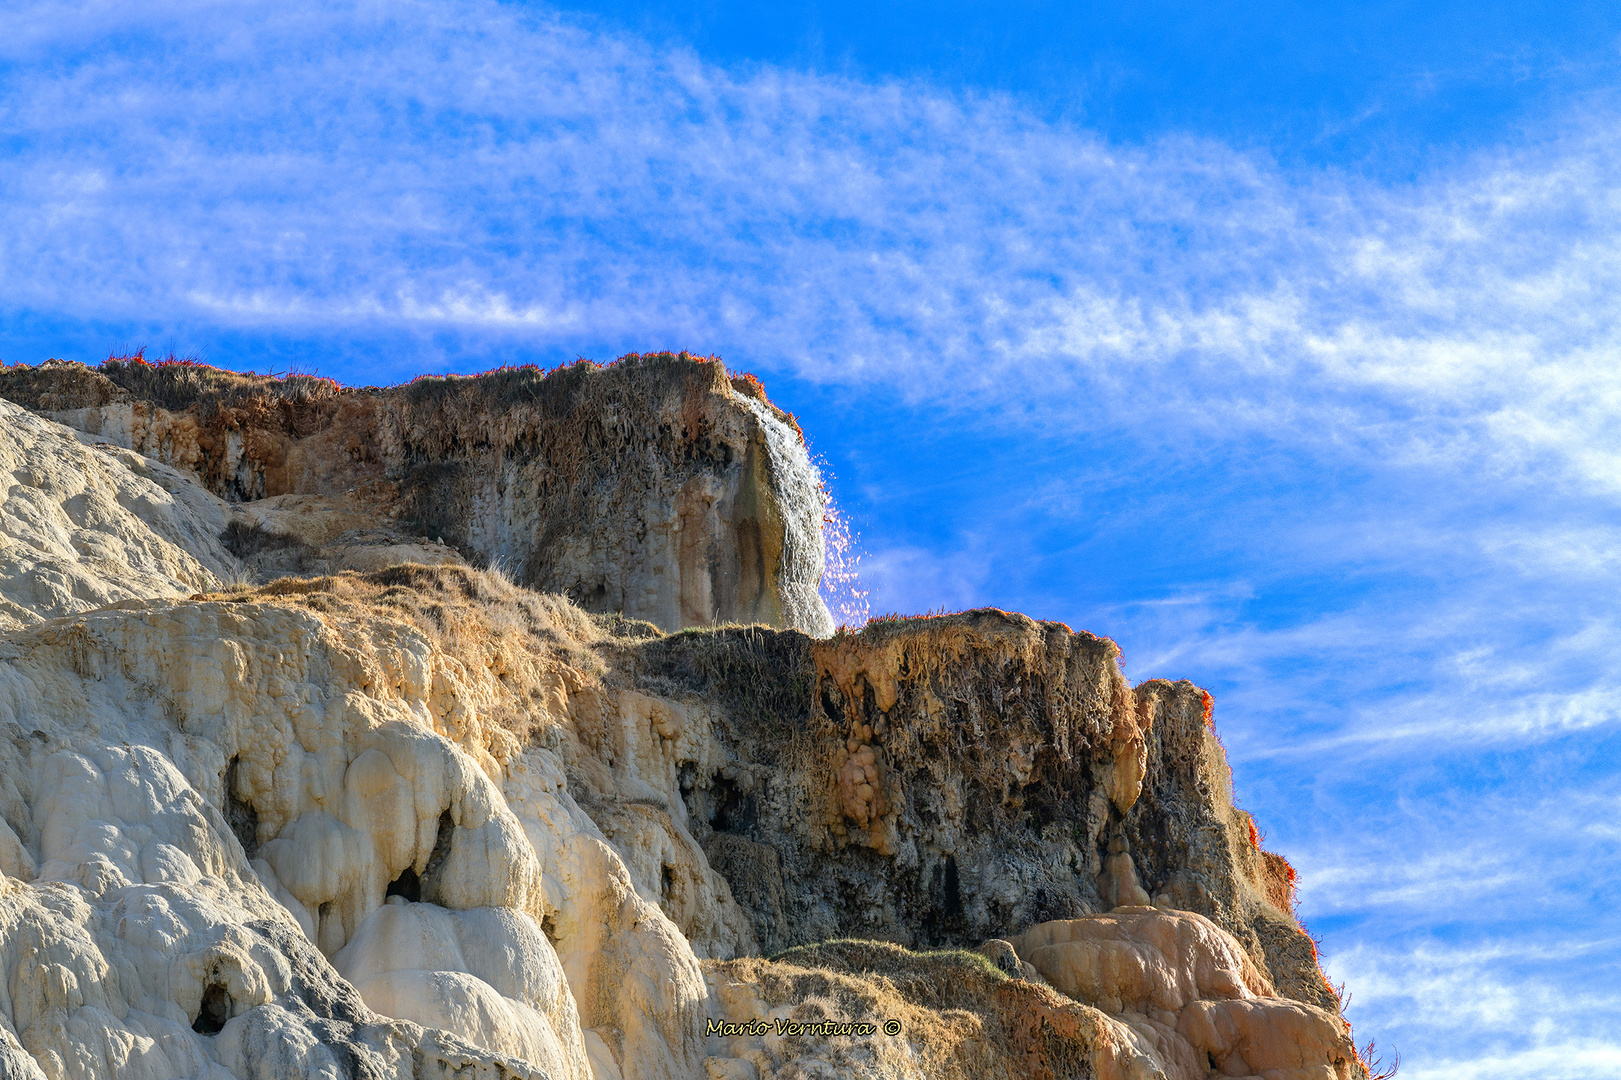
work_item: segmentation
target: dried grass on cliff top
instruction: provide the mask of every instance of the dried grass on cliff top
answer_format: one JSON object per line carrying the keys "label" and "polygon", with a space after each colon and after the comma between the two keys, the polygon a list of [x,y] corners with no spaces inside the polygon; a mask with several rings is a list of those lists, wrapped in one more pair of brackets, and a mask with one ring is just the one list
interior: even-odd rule
{"label": "dried grass on cliff top", "polygon": [[406,625],[421,633],[438,653],[454,658],[473,672],[489,671],[501,689],[501,705],[487,718],[527,743],[542,722],[538,704],[555,677],[563,677],[573,689],[602,678],[609,670],[598,649],[658,631],[647,624],[614,616],[592,616],[559,596],[538,593],[513,584],[499,572],[454,565],[434,566],[404,564],[369,573],[349,572],[318,578],[283,578],[260,587],[237,587],[218,594],[200,594],[193,599],[282,604],[313,612],[331,625],[365,624],[381,618]]}
{"label": "dried grass on cliff top", "polygon": [[883,941],[838,940],[791,949],[770,961],[756,958],[704,964],[707,969],[723,977],[752,985],[768,1008],[797,1005],[796,1019],[818,1019],[817,1013],[843,1020],[900,1020],[903,1035],[893,1041],[874,1036],[875,1056],[905,1060],[899,1075],[921,1074],[933,1080],[1073,1080],[1092,1077],[1091,1052],[1100,1033],[1101,1015],[1042,986],[1009,977],[981,955],[960,950],[916,952]]}

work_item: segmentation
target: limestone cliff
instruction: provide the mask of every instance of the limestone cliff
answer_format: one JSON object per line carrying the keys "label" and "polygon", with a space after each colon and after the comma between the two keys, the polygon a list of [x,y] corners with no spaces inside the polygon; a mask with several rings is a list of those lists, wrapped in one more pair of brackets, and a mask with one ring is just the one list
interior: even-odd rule
{"label": "limestone cliff", "polygon": [[[619,441],[574,505],[633,515],[712,480],[724,487],[706,529],[713,543],[745,542],[735,530],[742,493],[782,460],[754,397],[743,400],[715,365],[676,358],[571,370],[483,444],[449,440],[442,473],[351,458],[312,491],[227,488],[274,455],[245,451],[228,475],[173,448],[203,447],[208,411],[179,399],[163,403],[170,468],[133,450],[88,444],[112,417],[157,414],[83,395],[89,369],[51,366],[14,373],[6,392],[76,421],[79,434],[3,403],[20,466],[1,522],[19,551],[44,552],[69,588],[21,588],[45,555],[12,556],[3,595],[17,606],[0,636],[0,1076],[380,1079],[803,1080],[810,1077],[1349,1080],[1365,1076],[1309,941],[1292,915],[1292,874],[1235,807],[1207,696],[1187,682],[1128,686],[1109,640],[996,610],[878,623],[819,638],[759,624],[667,633],[624,612],[592,612],[422,542],[411,486],[468,496],[462,511],[504,522],[466,460],[545,485],[558,447],[538,432],[550,408],[602,409],[582,430],[612,430],[615,394],[643,395],[638,422],[671,423],[663,405],[686,400],[699,414],[682,431],[736,422],[681,474],[646,433]],[[436,385],[437,409],[474,416],[505,393],[497,380]],[[363,398],[379,432],[410,411],[404,390],[330,394],[352,411]],[[410,561],[329,575],[316,573],[337,559]],[[286,429],[282,469],[301,442],[339,429]],[[623,491],[613,471],[658,464]],[[484,420],[438,420],[464,441]],[[536,543],[529,570],[561,564]],[[479,560],[471,530],[446,537]]]}
{"label": "limestone cliff", "polygon": [[825,636],[834,627],[821,597],[823,496],[793,418],[769,403],[756,380],[729,377],[721,363],[683,355],[628,356],[607,367],[584,361],[550,373],[515,367],[475,378],[425,377],[400,387],[347,389],[314,377],[259,378],[191,364],[112,360],[95,369],[58,361],[0,370],[0,395],[91,436],[135,451],[191,474],[220,499],[265,508],[249,520],[272,535],[239,538],[255,554],[267,547],[282,552],[267,574],[381,566],[420,558],[424,539],[447,544],[478,565],[499,565],[524,585],[565,595],[591,612],[621,612],[670,630],[728,622],[763,623]]}

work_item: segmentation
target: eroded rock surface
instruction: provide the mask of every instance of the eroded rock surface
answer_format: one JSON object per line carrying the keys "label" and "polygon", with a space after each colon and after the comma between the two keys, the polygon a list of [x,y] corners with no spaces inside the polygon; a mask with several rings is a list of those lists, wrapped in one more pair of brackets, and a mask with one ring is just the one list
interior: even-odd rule
{"label": "eroded rock surface", "polygon": [[[834,1077],[1095,1077],[1105,1080],[1260,1075],[1269,1080],[1349,1080],[1363,1075],[1310,943],[1291,914],[1292,870],[1258,846],[1250,819],[1235,807],[1207,696],[1189,683],[1125,684],[1111,641],[994,610],[884,623],[822,639],[765,625],[665,634],[650,623],[528,590],[413,532],[407,483],[364,475],[365,457],[321,465],[341,491],[281,492],[233,503],[199,486],[211,459],[173,468],[13,409],[15,484],[4,524],[33,555],[4,581],[17,612],[0,650],[0,1075],[45,1078],[687,1080]],[[171,399],[158,447],[180,462],[214,429]],[[20,588],[46,557],[85,594]],[[231,475],[270,487],[274,454],[243,450]],[[300,449],[297,407],[278,469],[317,469]],[[766,430],[752,398],[737,411],[746,443]],[[308,576],[366,556],[408,564]],[[718,365],[649,367],[712,380]],[[900,1027],[855,1036],[839,1025],[887,1021]],[[116,385],[89,408],[130,407]],[[220,581],[299,573],[258,586]],[[784,1035],[777,1023],[834,1025]]]}
{"label": "eroded rock surface", "polygon": [[826,636],[834,625],[820,594],[824,497],[794,419],[771,404],[752,377],[730,378],[719,361],[660,354],[626,357],[605,368],[585,361],[548,374],[527,367],[476,377],[425,377],[400,387],[344,389],[317,377],[257,378],[201,366],[111,361],[97,369],[58,361],[0,371],[0,395],[98,439],[132,449],[195,476],[205,488],[233,504],[312,495],[326,501],[286,502],[253,514],[272,535],[241,540],[256,553],[280,549],[280,558],[262,559],[271,574],[377,569],[395,562],[423,560],[424,544],[447,545],[478,565],[499,567],[524,585],[566,595],[591,612],[621,612],[671,630],[729,622],[762,623]]}
{"label": "eroded rock surface", "polygon": [[71,432],[7,401],[0,401],[0,473],[6,484],[0,508],[0,628],[14,628],[132,598],[175,597],[219,586],[237,567],[219,540],[228,518],[223,503],[174,470],[127,451],[81,445]]}
{"label": "eroded rock surface", "polygon": [[[632,1078],[689,1075],[704,992],[696,961],[667,919],[635,893],[621,863],[556,782],[547,750],[521,747],[510,728],[504,665],[523,663],[544,686],[545,657],[520,657],[516,634],[488,624],[462,628],[492,652],[475,667],[377,606],[390,586],[374,581],[349,600],[320,589],[291,604],[261,597],[133,604],[14,634],[0,644],[0,811],[7,822],[0,849],[8,887],[0,911],[17,929],[3,936],[14,978],[34,979],[11,1003],[15,1037],[49,1077],[201,1075],[210,1060],[236,1076],[316,1076],[346,1053],[392,1076],[423,1051],[421,1030],[376,1015],[448,1031],[514,1075],[586,1079],[593,1045],[610,1073]],[[551,633],[595,634],[585,614],[529,594],[505,615]],[[497,577],[479,583],[517,593]]]}
{"label": "eroded rock surface", "polygon": [[1197,914],[1127,906],[1103,915],[1040,924],[1010,942],[1050,985],[1076,1000],[1093,1002],[1128,1027],[1133,1046],[1174,1080],[1202,1080],[1213,1072],[1223,1076],[1262,1076],[1270,1080],[1347,1080],[1359,1066],[1343,1022],[1335,1013],[1280,996],[1231,935]]}

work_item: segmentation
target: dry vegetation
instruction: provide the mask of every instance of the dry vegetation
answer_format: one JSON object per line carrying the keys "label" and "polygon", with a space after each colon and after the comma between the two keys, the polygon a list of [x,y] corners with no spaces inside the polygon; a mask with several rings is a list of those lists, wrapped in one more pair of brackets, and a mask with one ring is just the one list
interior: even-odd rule
{"label": "dry vegetation", "polygon": [[199,594],[192,599],[281,604],[313,612],[332,624],[365,625],[381,618],[404,624],[419,632],[437,651],[475,672],[489,671],[499,689],[497,706],[484,718],[511,733],[521,746],[537,735],[545,717],[539,705],[547,688],[560,676],[577,686],[604,677],[608,667],[599,652],[657,629],[633,620],[588,615],[562,597],[540,594],[515,585],[498,572],[467,567],[406,564],[371,573],[348,572],[317,578],[283,578],[258,588],[241,586],[216,594]]}
{"label": "dry vegetation", "polygon": [[330,398],[339,393],[339,385],[332,379],[295,373],[282,376],[243,374],[211,366],[194,359],[169,356],[154,362],[146,360],[143,349],[133,354],[110,357],[95,370],[134,399],[154,402],[171,411],[180,412],[197,405],[206,413],[209,409],[262,397],[302,404]]}
{"label": "dry vegetation", "polygon": [[784,730],[803,726],[812,713],[817,680],[811,652],[812,640],[798,631],[776,631],[766,626],[724,626],[711,629],[688,629],[641,644],[637,649],[638,683],[650,689],[676,693],[694,693],[722,703],[733,716],[748,718],[768,730]]}
{"label": "dry vegetation", "polygon": [[896,1059],[895,1075],[919,1075],[936,1080],[1080,1080],[1092,1077],[1091,1055],[1100,1033],[1101,1015],[1045,987],[1009,977],[983,956],[961,950],[915,952],[883,941],[838,940],[791,949],[770,960],[750,959],[705,964],[720,976],[751,984],[768,1007],[799,1003],[795,1019],[899,1020],[903,1034],[896,1040],[874,1039],[876,1057]]}

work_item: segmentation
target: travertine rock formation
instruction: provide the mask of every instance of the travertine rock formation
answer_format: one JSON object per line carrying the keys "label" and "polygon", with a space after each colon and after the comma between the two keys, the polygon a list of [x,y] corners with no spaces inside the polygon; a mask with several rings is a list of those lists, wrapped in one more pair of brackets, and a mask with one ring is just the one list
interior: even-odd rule
{"label": "travertine rock formation", "polygon": [[[301,604],[254,598],[137,602],[12,634],[0,648],[0,770],[1,856],[9,891],[0,904],[1,941],[13,979],[11,1030],[48,1076],[198,1076],[197,1063],[215,1060],[234,1076],[284,1076],[259,1060],[304,1054],[292,1075],[317,1076],[332,1054],[369,1062],[386,1076],[423,1049],[420,1030],[383,1021],[372,1010],[457,1034],[514,1075],[586,1079],[593,1048],[610,1076],[691,1075],[704,986],[691,952],[658,909],[636,895],[620,862],[569,800],[548,752],[523,746],[499,721],[513,705],[501,679],[516,664],[543,686],[545,658],[521,654],[516,634],[489,625],[466,630],[492,651],[475,668],[405,622],[384,616],[388,577],[348,599],[323,592]],[[583,613],[529,594],[505,613],[555,633],[595,635]]]}
{"label": "travertine rock formation", "polygon": [[1074,999],[1092,1002],[1122,1021],[1140,1054],[1160,1064],[1170,1080],[1202,1080],[1214,1071],[1224,1076],[1262,1075],[1270,1080],[1348,1080],[1356,1061],[1356,1052],[1337,1014],[1280,996],[1232,936],[1197,914],[1125,905],[1106,915],[1043,923],[1014,938],[1011,944],[1051,985]]}
{"label": "travertine rock formation", "polygon": [[[670,630],[728,622],[764,623],[826,636],[834,627],[821,597],[823,495],[793,418],[770,404],[752,377],[729,378],[719,361],[663,354],[627,357],[605,368],[584,361],[546,375],[532,368],[509,369],[476,378],[426,377],[396,388],[344,389],[317,377],[255,378],[195,365],[110,361],[98,369],[57,361],[0,371],[0,395],[98,439],[129,448],[192,474],[211,492],[236,504],[303,495],[326,501],[283,502],[252,516],[301,543],[268,568],[285,573],[373,568],[417,556],[404,548],[425,538],[443,541],[479,565],[497,565],[525,585],[566,595],[591,612],[622,612]],[[244,537],[255,553],[278,542]]]}
{"label": "travertine rock formation", "polygon": [[131,598],[175,597],[216,586],[235,571],[235,562],[219,540],[228,518],[222,504],[175,471],[131,453],[83,446],[67,430],[7,401],[0,401],[0,471],[7,479],[0,511],[0,628],[13,628]]}
{"label": "travertine rock formation", "polygon": [[[1188,683],[1125,684],[1111,641],[998,611],[886,622],[821,639],[765,625],[674,633],[522,587],[404,526],[412,473],[355,480],[354,491],[236,491],[261,498],[225,501],[185,473],[1,404],[16,477],[1,524],[16,555],[0,591],[16,608],[0,656],[0,1075],[59,1080],[98,1078],[709,1080],[844,1077],[1350,1080],[1364,1075],[1291,903],[1292,871],[1257,846],[1209,724],[1209,698]],[[626,368],[656,403],[702,376],[696,409],[717,408],[716,365],[670,360]],[[683,430],[736,422],[744,450],[771,430],[750,401]],[[517,477],[542,475],[533,419],[518,418],[533,443],[496,437]],[[206,411],[167,408],[168,447],[203,446]],[[86,368],[15,373],[12,384],[81,387]],[[566,489],[601,507],[622,496],[607,482]],[[748,475],[707,458],[683,479]],[[578,402],[614,402],[581,368]],[[46,562],[67,586],[24,588]],[[660,464],[637,497],[672,490]],[[655,442],[636,436],[617,445],[637,460]],[[490,388],[449,383],[452,403]],[[284,468],[305,452],[285,430]],[[347,561],[367,571],[309,576]]]}

